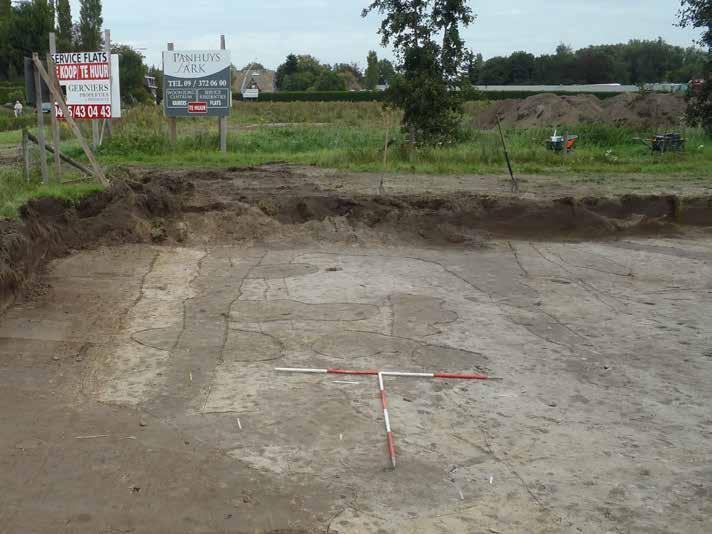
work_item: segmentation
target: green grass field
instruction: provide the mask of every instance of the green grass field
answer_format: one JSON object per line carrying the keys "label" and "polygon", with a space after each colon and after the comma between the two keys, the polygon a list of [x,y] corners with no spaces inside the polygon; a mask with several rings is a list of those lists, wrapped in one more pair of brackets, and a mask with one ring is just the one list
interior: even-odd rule
{"label": "green grass field", "polygon": [[[57,198],[71,204],[75,203],[87,196],[104,188],[94,182],[85,182],[62,184],[52,183],[44,186],[39,177],[34,175],[28,183],[19,167],[0,167],[0,219],[13,219],[18,217],[20,207],[28,201],[37,198]],[[66,176],[68,180],[76,179],[76,176]]]}
{"label": "green grass field", "polygon": [[[453,145],[430,148],[414,148],[407,144],[397,126],[391,128],[387,164],[384,168],[385,121],[381,105],[377,103],[307,102],[281,103],[236,103],[230,122],[227,154],[218,152],[217,120],[213,119],[187,119],[178,121],[179,139],[176,147],[168,141],[168,126],[160,108],[142,106],[130,110],[115,124],[114,137],[98,150],[99,161],[108,166],[137,165],[151,167],[213,167],[246,166],[278,161],[356,171],[436,174],[505,175],[507,170],[500,139],[496,131],[482,131],[471,128],[472,118],[486,102],[467,103],[460,141]],[[546,149],[546,141],[552,132],[547,129],[508,129],[505,134],[516,174],[550,176],[571,183],[610,184],[613,179],[630,182],[635,190],[644,191],[647,183],[654,183],[663,189],[690,182],[703,187],[712,182],[712,139],[693,129],[686,130],[687,148],[683,153],[654,154],[634,138],[655,133],[603,125],[569,125],[568,131],[580,136],[576,150],[566,159]],[[49,195],[72,200],[97,189],[94,185],[41,187],[36,179],[27,185],[18,169],[5,168],[0,175],[0,217],[15,216],[18,206],[30,198]],[[73,157],[85,160],[82,150],[64,124],[62,151]],[[21,131],[0,132],[0,146],[10,147],[21,142]],[[396,124],[400,117],[396,114],[389,119]]]}
{"label": "green grass field", "polygon": [[[232,115],[227,154],[219,154],[216,121],[207,119],[179,120],[179,141],[175,148],[168,143],[167,125],[158,108],[139,108],[132,110],[115,129],[116,136],[100,150],[101,160],[114,165],[135,164],[153,166],[207,166],[252,165],[275,161],[323,166],[355,171],[383,172],[385,129],[380,105],[373,103],[240,103]],[[602,125],[581,125],[569,127],[580,136],[576,150],[566,159],[546,149],[546,141],[552,132],[547,129],[510,129],[505,133],[515,171],[519,173],[556,175],[635,174],[712,177],[712,141],[697,130],[686,130],[687,150],[683,153],[655,154],[634,138],[654,133]],[[434,148],[414,148],[407,144],[397,127],[392,129],[387,168],[389,172],[411,172],[435,174],[503,174],[507,172],[501,143],[497,132],[467,128],[468,118],[481,103],[472,103],[464,122],[461,142],[453,145]]]}

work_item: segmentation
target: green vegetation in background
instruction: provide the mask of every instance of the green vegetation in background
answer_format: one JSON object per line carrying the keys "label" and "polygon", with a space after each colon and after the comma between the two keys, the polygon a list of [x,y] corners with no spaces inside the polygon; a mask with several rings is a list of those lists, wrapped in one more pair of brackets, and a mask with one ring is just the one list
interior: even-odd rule
{"label": "green vegetation in background", "polygon": [[[359,104],[361,112],[349,116],[350,127],[337,113],[353,113],[349,105],[323,104],[310,114],[328,124],[321,126],[260,127],[245,130],[231,130],[228,141],[229,152],[225,155],[217,151],[218,139],[214,121],[199,119],[179,121],[179,140],[177,148],[169,145],[166,123],[152,107],[142,113],[130,112],[115,129],[115,136],[98,152],[102,161],[113,164],[137,164],[163,166],[208,166],[254,165],[274,161],[308,164],[358,171],[382,172],[384,133],[378,104]],[[651,154],[650,150],[634,139],[655,133],[600,125],[581,125],[567,128],[581,137],[576,150],[564,162],[561,156],[546,149],[546,142],[553,132],[547,129],[509,129],[506,135],[516,172],[524,174],[579,175],[668,174],[671,178],[689,175],[701,179],[712,179],[712,140],[696,129],[684,132],[688,140],[686,153]],[[466,129],[459,143],[443,147],[415,149],[408,145],[400,132],[391,132],[394,143],[389,152],[388,171],[440,174],[505,174],[506,167],[499,139],[495,132]],[[273,118],[269,113],[283,106],[246,104],[244,108],[255,110],[255,115],[248,117],[259,123],[256,111],[261,110],[264,118]],[[83,157],[76,146],[69,155]],[[365,119],[358,123],[358,115],[364,115]]]}
{"label": "green vegetation in background", "polygon": [[543,84],[548,85],[617,83],[634,85],[661,82],[686,83],[703,75],[706,58],[706,51],[693,47],[685,48],[669,44],[660,38],[656,40],[632,40],[627,43],[591,46],[574,51],[569,46],[562,44],[556,47],[555,53],[536,56],[525,51],[518,51],[506,57],[494,57],[485,61],[480,54],[471,59],[468,70],[469,80],[476,85],[522,85]]}
{"label": "green vegetation in background", "polygon": [[20,207],[30,200],[40,198],[55,198],[73,205],[90,195],[103,189],[100,185],[93,183],[57,184],[43,185],[36,176],[28,183],[24,177],[21,168],[4,166],[0,170],[0,219],[14,219],[18,217]]}
{"label": "green vegetation in background", "polygon": [[[381,91],[297,91],[292,92],[260,93],[258,102],[380,102],[384,100],[385,93]],[[464,101],[490,101],[510,99],[524,99],[539,93],[528,91],[481,91],[473,90],[466,92],[463,96]],[[583,91],[577,92],[549,91],[548,93],[564,96],[574,96],[583,94],[595,96],[601,99],[611,98],[621,94],[621,92],[597,92]],[[249,99],[243,99],[241,94],[234,92],[233,97],[235,101],[253,101]]]}

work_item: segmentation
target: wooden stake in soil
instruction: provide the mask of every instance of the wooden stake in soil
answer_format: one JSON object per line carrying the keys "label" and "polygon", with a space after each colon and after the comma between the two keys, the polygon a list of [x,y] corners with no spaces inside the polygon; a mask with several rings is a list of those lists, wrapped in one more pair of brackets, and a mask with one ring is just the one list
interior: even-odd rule
{"label": "wooden stake in soil", "polygon": [[[169,131],[169,135],[170,142],[173,146],[177,143],[177,121],[175,117],[168,117]],[[167,51],[174,51],[174,43],[167,43]],[[165,86],[164,89],[165,92]]]}
{"label": "wooden stake in soil", "polygon": [[[57,102],[64,115],[65,119],[70,126],[74,134],[81,144],[82,148],[90,162],[95,175],[100,184],[105,186],[109,185],[107,180],[93,153],[89,147],[77,124],[74,120],[70,113],[58,84],[53,83],[40,61],[37,53],[33,53],[33,63],[40,76],[44,79],[48,86],[51,94]],[[48,68],[53,71],[56,68],[51,58],[48,62]],[[44,139],[40,138],[40,148],[43,152]]]}
{"label": "wooden stake in soil", "polygon": [[48,184],[48,171],[46,158],[45,145],[44,119],[42,105],[43,107],[42,89],[40,69],[42,67],[37,54],[33,54],[33,60],[35,63],[34,73],[35,85],[35,103],[37,111],[38,129],[38,137],[40,141],[39,146],[39,153],[42,179],[44,184]]}
{"label": "wooden stake in soil", "polygon": [[[53,103],[50,110],[52,132],[54,151],[55,173],[56,182],[61,184],[61,172],[62,172],[60,156],[60,139],[59,122],[56,116],[56,111]],[[49,35],[49,51],[51,55],[56,53],[56,34],[52,32]],[[49,73],[54,82],[56,79],[56,70],[51,69]]]}

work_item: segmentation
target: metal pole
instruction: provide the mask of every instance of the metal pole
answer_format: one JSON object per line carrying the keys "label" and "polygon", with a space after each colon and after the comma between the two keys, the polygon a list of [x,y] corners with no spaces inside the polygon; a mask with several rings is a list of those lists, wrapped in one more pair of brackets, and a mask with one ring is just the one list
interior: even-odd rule
{"label": "metal pole", "polygon": [[42,179],[44,184],[48,184],[48,170],[46,158],[45,143],[44,121],[42,105],[43,105],[42,90],[42,83],[38,64],[39,58],[35,52],[33,55],[34,65],[35,93],[36,97],[35,102],[37,110],[38,131],[39,147],[39,153]]}
{"label": "metal pole", "polygon": [[[53,99],[51,99],[52,103],[50,111],[53,141],[54,151],[55,173],[55,178],[58,183],[61,183],[61,175],[62,171],[61,162],[59,155],[60,151],[60,141],[59,122],[56,116],[56,111]],[[53,32],[49,34],[49,50],[51,56],[57,53],[56,46],[56,34]],[[56,70],[48,72],[52,80],[56,80]]]}
{"label": "metal pole", "polygon": [[[177,122],[175,117],[168,117],[169,129],[169,137],[171,145],[176,145],[177,141]],[[174,51],[174,43],[167,43],[167,51]],[[165,93],[165,74],[164,76],[164,95]],[[166,105],[164,101],[164,110]],[[164,71],[165,73],[165,66]]]}

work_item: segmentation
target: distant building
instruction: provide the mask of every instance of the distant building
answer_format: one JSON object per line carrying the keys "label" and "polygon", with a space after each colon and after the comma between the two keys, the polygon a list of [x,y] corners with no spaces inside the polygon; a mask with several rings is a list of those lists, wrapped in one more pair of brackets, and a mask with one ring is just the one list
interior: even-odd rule
{"label": "distant building", "polygon": [[156,78],[151,76],[144,76],[144,84],[145,86],[151,94],[155,101],[157,100],[158,94],[158,87],[156,82]]}
{"label": "distant building", "polygon": [[246,91],[257,91],[261,93],[272,93],[276,91],[275,80],[276,72],[271,70],[263,69],[258,70],[254,69],[238,71],[234,75],[233,92],[242,94]]}

